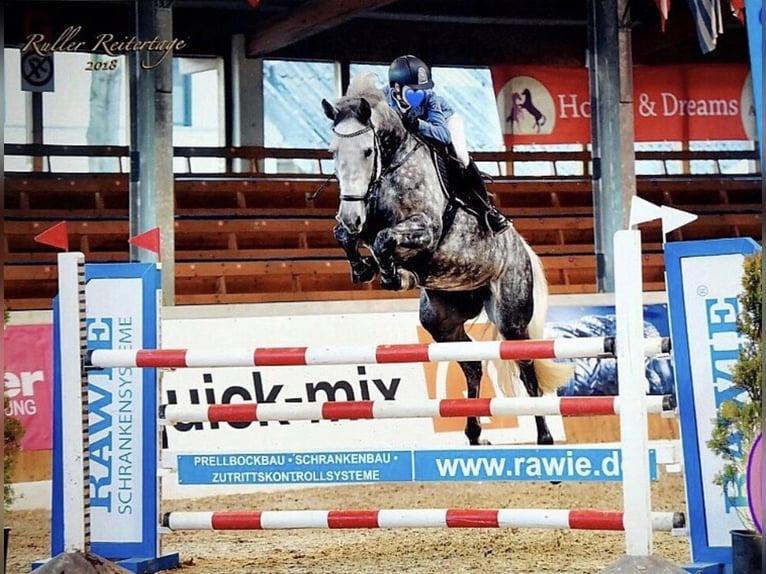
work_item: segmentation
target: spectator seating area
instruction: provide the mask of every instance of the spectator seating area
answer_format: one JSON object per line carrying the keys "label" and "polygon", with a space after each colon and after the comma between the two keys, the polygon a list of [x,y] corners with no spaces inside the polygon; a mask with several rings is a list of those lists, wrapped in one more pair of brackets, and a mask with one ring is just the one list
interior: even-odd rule
{"label": "spectator seating area", "polygon": [[[327,160],[326,152],[315,150],[266,150],[255,148],[175,149],[175,155],[190,164],[193,157],[219,157],[228,162],[248,154],[250,173],[175,173],[175,278],[176,304],[194,304],[416,297],[416,292],[394,293],[381,290],[378,284],[352,285],[346,260],[331,235],[338,197],[337,182],[331,180],[316,198],[314,194],[329,176],[321,174],[269,174],[259,168],[266,155]],[[34,236],[60,221],[67,220],[71,250],[83,250],[87,262],[129,261],[129,175],[125,173],[68,173],[45,171],[5,172],[5,305],[10,309],[49,309],[56,290],[56,249],[34,242]],[[475,153],[482,165],[496,164],[509,173],[522,161],[550,162],[554,175],[544,177],[494,176],[488,187],[500,209],[512,219],[515,226],[542,257],[553,293],[596,293],[596,256],[594,252],[593,182],[589,176],[556,176],[558,162],[581,162],[587,167],[588,153],[531,154]],[[761,175],[710,175],[637,176],[637,194],[646,200],[696,213],[698,220],[670,234],[668,241],[747,236],[761,242]],[[644,248],[644,289],[651,292],[665,288],[660,222],[642,224]],[[50,153],[98,152],[62,146],[7,146],[5,152],[34,155],[41,170],[51,163]],[[638,153],[640,161],[719,161],[730,159],[731,153]],[[99,148],[105,155],[127,156],[126,148]],[[736,152],[735,156],[755,163],[755,152]]]}

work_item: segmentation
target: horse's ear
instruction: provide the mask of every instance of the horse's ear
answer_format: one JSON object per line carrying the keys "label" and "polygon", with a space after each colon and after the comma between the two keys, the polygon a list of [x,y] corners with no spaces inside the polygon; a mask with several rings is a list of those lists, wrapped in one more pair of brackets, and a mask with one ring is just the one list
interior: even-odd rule
{"label": "horse's ear", "polygon": [[331,104],[325,99],[322,99],[322,105],[325,115],[331,120],[335,121],[338,113],[338,109]]}
{"label": "horse's ear", "polygon": [[369,103],[365,98],[361,98],[360,101],[358,116],[359,121],[363,124],[367,124],[369,122],[371,115],[371,107]]}

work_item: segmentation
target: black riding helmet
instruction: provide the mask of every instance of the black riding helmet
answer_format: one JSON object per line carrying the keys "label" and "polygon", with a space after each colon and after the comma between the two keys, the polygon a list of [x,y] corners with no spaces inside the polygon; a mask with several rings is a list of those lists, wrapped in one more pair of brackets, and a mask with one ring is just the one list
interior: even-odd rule
{"label": "black riding helmet", "polygon": [[407,86],[413,89],[429,89],[433,88],[433,83],[429,67],[418,57],[411,55],[405,55],[396,58],[390,65],[388,74],[389,80],[389,85],[393,88],[397,83],[401,86]]}

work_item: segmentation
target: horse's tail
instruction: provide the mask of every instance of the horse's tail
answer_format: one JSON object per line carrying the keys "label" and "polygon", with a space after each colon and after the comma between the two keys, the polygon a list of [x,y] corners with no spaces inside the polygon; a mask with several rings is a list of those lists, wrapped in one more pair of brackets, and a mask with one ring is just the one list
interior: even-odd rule
{"label": "horse's tail", "polygon": [[[533,273],[533,313],[528,326],[528,334],[530,339],[543,339],[547,313],[549,292],[544,270],[540,259],[526,242],[522,239],[523,244],[529,257]],[[533,363],[539,387],[542,392],[554,392],[571,378],[573,371],[571,364],[559,363],[551,359],[536,359]]]}

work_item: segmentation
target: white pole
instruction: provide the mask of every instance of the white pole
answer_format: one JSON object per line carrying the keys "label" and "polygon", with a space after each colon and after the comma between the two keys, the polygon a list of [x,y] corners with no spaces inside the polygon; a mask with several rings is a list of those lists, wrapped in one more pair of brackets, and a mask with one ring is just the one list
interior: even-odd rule
{"label": "white pole", "polygon": [[615,263],[615,308],[617,320],[616,331],[616,344],[620,403],[621,407],[620,422],[623,479],[624,522],[625,530],[626,554],[630,556],[650,556],[652,552],[650,473],[648,455],[648,427],[646,403],[646,386],[644,360],[641,342],[643,338],[643,313],[641,245],[641,235],[639,230],[620,230],[614,234],[614,252],[620,254]]}
{"label": "white pole", "polygon": [[62,458],[64,552],[89,551],[91,542],[90,519],[89,450],[88,419],[88,396],[87,379],[83,367],[83,360],[86,349],[85,322],[85,300],[84,255],[76,252],[58,254],[59,320],[58,330],[61,372],[60,378]]}

